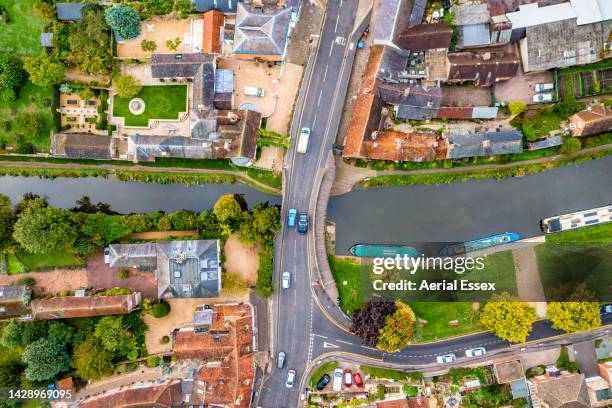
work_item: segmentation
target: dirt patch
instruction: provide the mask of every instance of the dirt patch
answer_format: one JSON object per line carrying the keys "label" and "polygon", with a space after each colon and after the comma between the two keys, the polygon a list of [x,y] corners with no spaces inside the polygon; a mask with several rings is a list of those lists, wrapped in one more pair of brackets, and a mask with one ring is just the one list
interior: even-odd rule
{"label": "dirt patch", "polygon": [[442,106],[458,107],[475,106],[491,106],[491,94],[488,87],[456,86],[442,86]]}
{"label": "dirt patch", "polygon": [[239,241],[237,234],[232,234],[226,242],[224,247],[225,259],[225,270],[230,273],[238,274],[249,286],[255,286],[257,279],[257,270],[259,266],[259,257],[258,253],[259,249],[259,245],[254,245],[250,247],[246,246]]}
{"label": "dirt patch", "polygon": [[36,281],[33,289],[34,293],[38,295],[49,294],[54,295],[63,290],[68,290],[73,291],[80,288],[88,288],[88,280],[87,271],[83,269],[77,269],[75,270],[56,270],[45,272],[33,272],[14,275],[0,275],[0,285],[4,285],[23,278],[32,278]]}

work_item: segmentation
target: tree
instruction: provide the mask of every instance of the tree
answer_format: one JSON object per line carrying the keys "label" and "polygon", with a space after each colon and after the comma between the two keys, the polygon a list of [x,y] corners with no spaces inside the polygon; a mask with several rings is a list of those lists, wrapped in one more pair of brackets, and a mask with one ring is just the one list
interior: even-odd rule
{"label": "tree", "polygon": [[23,354],[23,360],[26,365],[25,374],[27,379],[34,381],[44,381],[52,379],[61,372],[67,371],[70,367],[71,359],[67,352],[65,343],[53,337],[40,339],[28,345]]}
{"label": "tree", "polygon": [[572,333],[594,329],[601,326],[600,308],[598,302],[549,302],[547,310],[547,317],[552,323],[552,327],[558,329],[562,330],[568,333]]}
{"label": "tree", "polygon": [[493,295],[488,303],[483,307],[480,319],[485,328],[493,331],[499,337],[510,342],[525,342],[537,317],[534,307],[524,302],[521,302],[515,297],[505,292],[498,295]]}
{"label": "tree", "polygon": [[32,135],[36,135],[39,134],[43,127],[43,123],[38,113],[30,112],[32,113],[22,113],[17,116],[16,123],[19,128],[20,129]]}
{"label": "tree", "polygon": [[220,223],[225,224],[230,224],[235,223],[241,218],[242,214],[242,209],[240,205],[233,194],[228,194],[220,197],[215,204],[213,208],[213,212]]}
{"label": "tree", "polygon": [[354,312],[352,318],[351,332],[362,338],[365,344],[370,347],[376,347],[378,342],[379,330],[384,326],[386,317],[392,314],[396,311],[396,306],[394,301],[387,298],[377,297],[370,299],[362,308]]}
{"label": "tree", "polygon": [[144,5],[148,12],[153,15],[164,15],[168,14],[172,11],[173,5],[173,0],[144,0]]}
{"label": "tree", "polygon": [[151,40],[142,40],[141,43],[141,49],[144,51],[152,52],[156,50],[157,49],[157,45],[155,41]]}
{"label": "tree", "polygon": [[109,73],[112,61],[110,33],[110,29],[105,20],[105,16],[103,8],[93,4],[89,4],[81,10],[82,18],[74,24],[70,26],[66,40],[69,49],[65,51],[65,58],[72,64],[76,65],[79,70],[89,73],[95,74],[100,73],[105,74]]}
{"label": "tree", "polygon": [[136,37],[140,34],[140,18],[137,12],[131,7],[120,5],[115,5],[105,10],[106,23],[114,30],[115,34],[126,40],[132,39]]}
{"label": "tree", "polygon": [[[568,91],[562,100],[555,105],[555,109],[563,119],[567,119],[570,116],[576,112],[585,108],[585,104],[576,100],[570,88],[568,88]],[[569,86],[569,84],[566,85]]]}
{"label": "tree", "polygon": [[33,56],[25,57],[24,62],[24,68],[28,74],[31,82],[36,85],[44,87],[60,84],[63,80],[66,73],[66,68],[64,64],[55,57],[54,57],[44,52],[37,56]]}
{"label": "tree", "polygon": [[15,320],[11,320],[4,328],[1,335],[0,340],[0,345],[7,348],[13,348],[21,346],[22,332],[22,326]]}
{"label": "tree", "polygon": [[157,222],[156,224],[156,228],[160,231],[168,231],[172,230],[172,224],[170,220],[170,218],[168,214],[164,214]]}
{"label": "tree", "polygon": [[139,93],[142,88],[142,84],[138,80],[132,76],[128,75],[119,75],[113,78],[113,87],[117,93],[118,96],[122,98],[133,98]]}
{"label": "tree", "polygon": [[70,94],[74,91],[69,83],[62,83],[59,87],[59,91],[62,93],[66,94]]}
{"label": "tree", "polygon": [[18,388],[21,383],[21,376],[25,367],[19,357],[8,354],[0,357],[0,387]]}
{"label": "tree", "polygon": [[266,203],[258,205],[254,208],[251,214],[245,213],[239,231],[239,238],[242,242],[250,244],[256,242],[264,243],[273,240],[275,236],[280,229],[280,215],[277,207],[271,207]]}
{"label": "tree", "polygon": [[76,374],[81,378],[85,380],[96,380],[102,377],[112,374],[114,366],[112,362],[113,358],[113,354],[104,347],[99,339],[91,335],[74,350],[74,361],[73,366],[76,370]]}
{"label": "tree", "polygon": [[581,141],[573,137],[567,137],[563,139],[563,144],[560,148],[560,152],[566,155],[570,155],[574,153],[575,153],[581,149]]}
{"label": "tree", "polygon": [[508,106],[511,114],[512,116],[516,116],[526,111],[527,107],[527,103],[522,101],[516,101],[514,102],[510,102]]}
{"label": "tree", "polygon": [[42,199],[34,199],[21,214],[14,226],[13,238],[26,250],[33,253],[48,253],[57,251],[61,251],[72,248],[77,237],[77,227],[72,215],[69,211],[55,208],[47,206]]}
{"label": "tree", "polygon": [[11,202],[9,197],[0,193],[0,251],[4,249],[9,246],[12,242],[12,238],[13,226],[16,218],[11,206]]}
{"label": "tree", "polygon": [[141,232],[148,231],[153,227],[147,216],[143,214],[131,214],[123,217],[121,222],[132,232]]}
{"label": "tree", "polygon": [[155,304],[151,306],[150,310],[150,314],[155,317],[158,318],[164,317],[168,315],[171,309],[170,304],[162,300],[160,303]]}
{"label": "tree", "polygon": [[395,302],[396,309],[394,313],[387,316],[383,327],[379,330],[377,348],[391,352],[395,352],[400,350],[408,344],[413,333],[416,317],[412,309],[406,304],[400,301]]}
{"label": "tree", "polygon": [[172,39],[167,40],[165,44],[168,49],[174,51],[176,51],[180,45],[181,43],[180,37],[179,39],[178,37],[172,40]]}
{"label": "tree", "polygon": [[174,4],[173,9],[176,14],[181,18],[187,18],[190,14],[194,14],[196,11],[195,4],[190,0],[174,0]]}
{"label": "tree", "polygon": [[169,214],[169,220],[174,230],[189,230],[197,228],[197,216],[194,212],[187,210],[179,210]]}
{"label": "tree", "polygon": [[110,215],[102,213],[95,213],[93,214],[81,214],[82,220],[80,230],[74,246],[79,253],[86,254],[97,251],[120,238],[129,234],[130,230],[123,224],[121,215]]}
{"label": "tree", "polygon": [[66,343],[67,344],[71,344],[75,335],[74,328],[70,326],[62,321],[58,320],[53,321],[49,322],[48,329],[48,336],[53,337]]}
{"label": "tree", "polygon": [[529,120],[525,120],[521,126],[522,132],[526,139],[530,141],[537,139],[535,129],[533,124],[534,123]]}
{"label": "tree", "polygon": [[0,52],[0,101],[12,102],[16,100],[17,96],[17,92],[25,80],[26,76],[21,62],[18,57],[11,53],[7,52]]}
{"label": "tree", "polygon": [[78,95],[84,100],[88,100],[94,98],[95,95],[93,91],[90,86],[87,85],[82,88],[82,89],[78,91]]}
{"label": "tree", "polygon": [[131,351],[136,349],[136,344],[129,331],[124,326],[121,316],[106,316],[101,318],[97,324],[94,333],[106,350],[120,356],[127,356]]}
{"label": "tree", "polygon": [[34,0],[33,5],[36,14],[45,19],[50,20],[54,19],[56,15],[56,8],[54,2],[42,0]]}

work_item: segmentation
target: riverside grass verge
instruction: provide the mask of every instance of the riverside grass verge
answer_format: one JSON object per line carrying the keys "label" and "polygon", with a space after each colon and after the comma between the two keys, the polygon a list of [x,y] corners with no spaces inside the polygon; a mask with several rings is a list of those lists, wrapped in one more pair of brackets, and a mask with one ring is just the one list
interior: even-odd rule
{"label": "riverside grass verge", "polygon": [[493,168],[453,172],[418,174],[388,175],[378,176],[373,177],[367,180],[362,180],[359,184],[365,188],[391,186],[425,184],[448,184],[473,179],[483,179],[488,178],[501,179],[511,177],[520,177],[545,171],[568,165],[576,165],[591,160],[601,158],[612,155],[612,148],[602,150],[578,156],[569,156],[553,161],[542,163],[523,165],[519,164],[515,166],[500,168]]}
{"label": "riverside grass verge", "polygon": [[111,175],[116,176],[118,180],[123,182],[134,181],[167,184],[173,183],[187,185],[186,186],[212,184],[233,184],[239,181],[252,187],[269,194],[277,194],[274,190],[264,188],[251,182],[247,179],[239,176],[228,174],[203,174],[172,172],[159,172],[137,171],[120,170],[116,171],[105,169],[83,169],[61,168],[0,166],[0,176],[11,176],[34,177],[53,179],[60,177],[76,178],[81,177],[100,177],[107,178]]}

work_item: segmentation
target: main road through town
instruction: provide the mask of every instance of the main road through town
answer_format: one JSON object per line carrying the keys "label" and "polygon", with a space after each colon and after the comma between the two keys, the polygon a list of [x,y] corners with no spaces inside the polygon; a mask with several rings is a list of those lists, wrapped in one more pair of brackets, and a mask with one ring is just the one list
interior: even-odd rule
{"label": "main road through town", "polygon": [[[332,302],[324,296],[314,296],[321,293],[314,264],[314,234],[301,234],[294,228],[287,228],[283,218],[283,228],[276,242],[274,281],[276,289],[271,301],[271,363],[256,396],[254,405],[264,408],[293,408],[303,405],[302,394],[309,368],[324,358],[341,356],[359,362],[407,369],[436,370],[436,356],[451,352],[457,355],[459,364],[465,361],[465,349],[482,346],[488,350],[486,358],[541,349],[555,345],[608,335],[612,314],[602,316],[604,327],[592,332],[564,337],[546,321],[537,321],[526,345],[513,346],[489,332],[478,333],[429,344],[412,345],[397,353],[389,354],[364,346],[359,339],[347,330],[347,321]],[[325,19],[316,50],[309,60],[298,99],[291,133],[295,147],[301,127],[312,129],[307,152],[303,154],[297,153],[294,146],[287,155],[282,215],[284,219],[289,208],[309,213],[311,221],[323,173],[335,138],[346,93],[357,40],[363,28],[362,23],[354,30],[358,0],[336,0],[328,2]],[[291,287],[281,290],[281,278],[283,271],[291,274]],[[288,370],[295,370],[296,376],[292,388],[286,385]],[[284,368],[277,368],[277,356],[280,351],[286,354]]]}

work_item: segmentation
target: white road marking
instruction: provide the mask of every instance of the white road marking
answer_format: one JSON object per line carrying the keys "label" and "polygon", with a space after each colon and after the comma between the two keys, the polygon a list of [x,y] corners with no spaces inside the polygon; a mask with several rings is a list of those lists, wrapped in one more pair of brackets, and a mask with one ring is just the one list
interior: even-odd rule
{"label": "white road marking", "polygon": [[341,36],[337,36],[334,42],[339,45],[342,46],[344,46],[346,43],[346,38]]}
{"label": "white road marking", "polygon": [[350,345],[352,345],[352,343],[345,341],[339,340],[335,340],[338,342]]}
{"label": "white road marking", "polygon": [[329,55],[330,56],[331,56],[333,49],[334,43],[332,43],[330,48]]}
{"label": "white road marking", "polygon": [[328,339],[328,337],[318,334],[313,333],[312,336],[320,337],[321,338]]}
{"label": "white road marking", "polygon": [[323,345],[324,348],[339,348],[341,347],[334,344],[326,342],[324,342]]}
{"label": "white road marking", "polygon": [[339,17],[336,21],[335,28],[334,27],[334,32],[337,32],[338,25],[339,21]]}
{"label": "white road marking", "polygon": [[343,0],[340,0],[340,6],[341,8],[343,4]]}
{"label": "white road marking", "polygon": [[315,115],[313,122],[313,128],[315,128],[317,119],[317,115]]}
{"label": "white road marking", "polygon": [[320,94],[318,100],[317,106],[320,106],[321,101],[322,97],[322,91],[323,91],[321,88]]}
{"label": "white road marking", "polygon": [[326,79],[326,78],[328,70],[328,64],[325,69],[323,80],[324,82]]}

